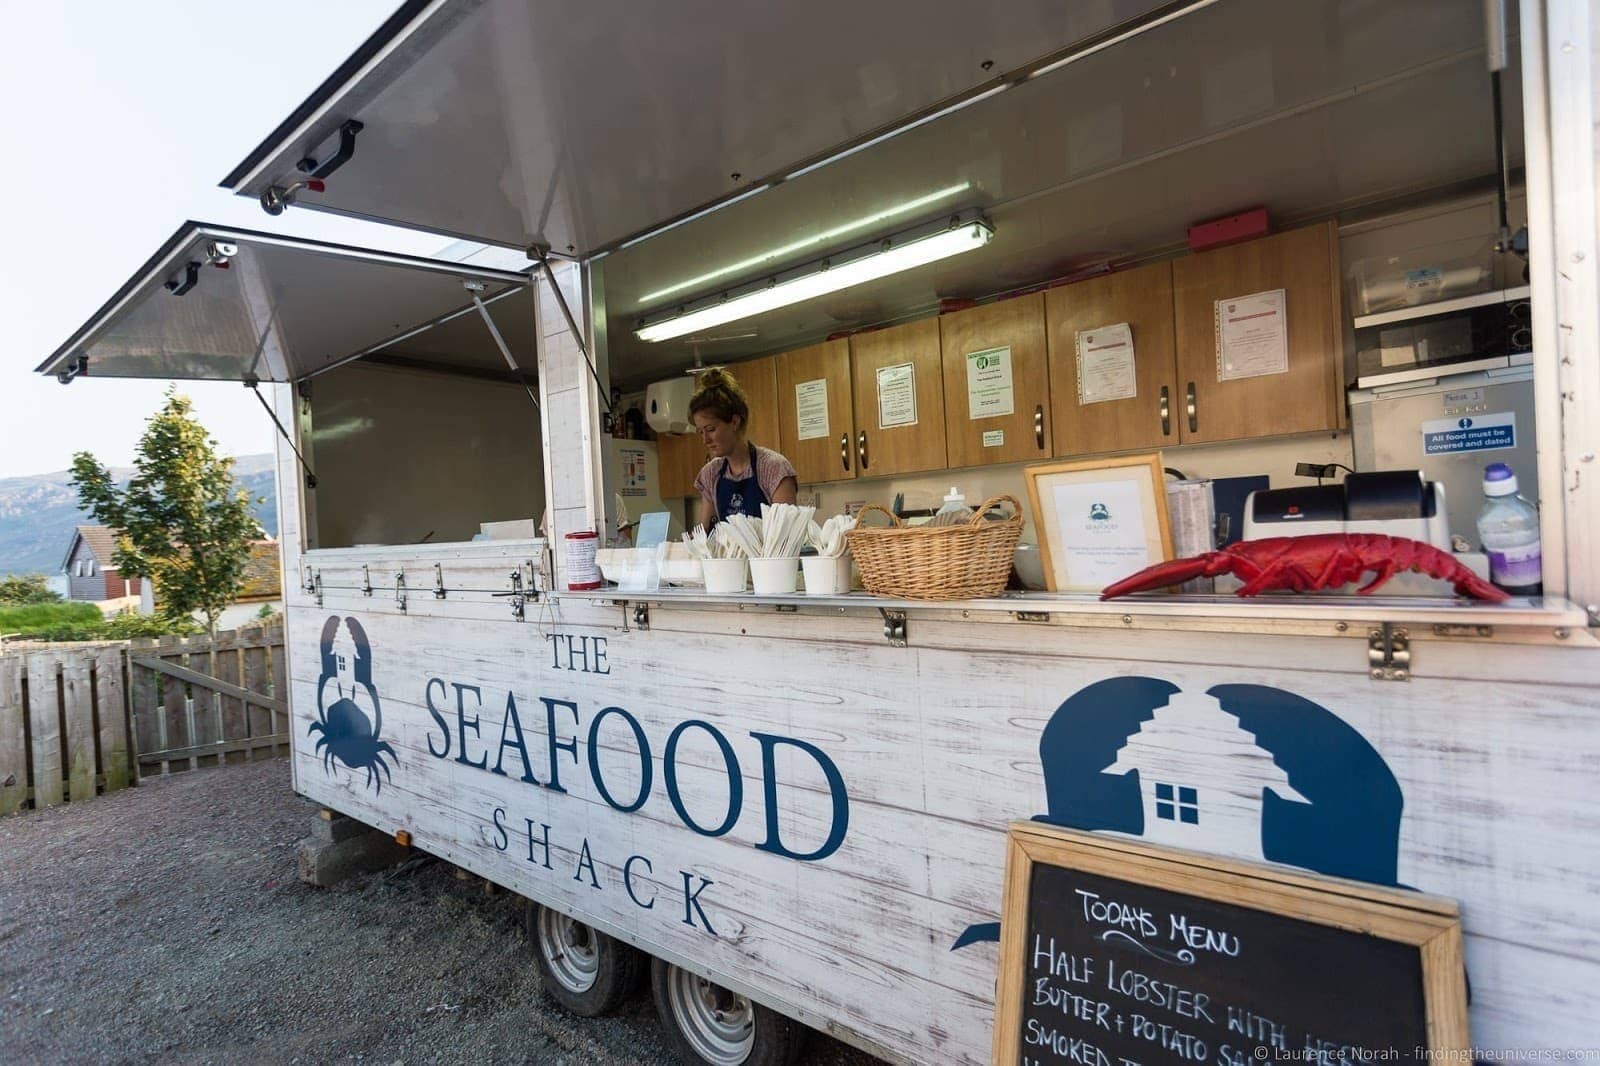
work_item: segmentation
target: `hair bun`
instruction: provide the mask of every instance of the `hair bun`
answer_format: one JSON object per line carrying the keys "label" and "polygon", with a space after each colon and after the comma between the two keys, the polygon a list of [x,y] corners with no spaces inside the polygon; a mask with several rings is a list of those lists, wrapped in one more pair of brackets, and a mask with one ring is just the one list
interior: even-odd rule
{"label": "hair bun", "polygon": [[737,382],[727,370],[721,367],[711,367],[698,374],[695,391],[696,394],[706,393],[716,389],[726,389],[730,391],[737,391],[739,387]]}

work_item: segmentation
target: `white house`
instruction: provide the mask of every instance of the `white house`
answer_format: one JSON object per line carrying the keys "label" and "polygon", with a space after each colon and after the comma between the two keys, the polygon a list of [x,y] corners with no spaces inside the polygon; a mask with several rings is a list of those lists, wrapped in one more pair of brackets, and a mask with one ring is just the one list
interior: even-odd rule
{"label": "white house", "polygon": [[1156,843],[1264,860],[1261,841],[1262,804],[1266,789],[1288,801],[1309,802],[1290,785],[1288,775],[1250,733],[1209,694],[1177,693],[1119,749],[1113,762],[1102,773],[1138,773],[1144,814],[1144,839]]}
{"label": "white house", "polygon": [[[218,630],[235,628],[256,618],[265,606],[276,612],[282,612],[282,584],[279,542],[269,537],[251,543],[251,554],[240,591],[233,603],[226,607],[218,620]],[[153,582],[144,582],[139,610],[140,614],[154,614],[157,606]],[[204,618],[197,615],[197,620],[203,622]]]}

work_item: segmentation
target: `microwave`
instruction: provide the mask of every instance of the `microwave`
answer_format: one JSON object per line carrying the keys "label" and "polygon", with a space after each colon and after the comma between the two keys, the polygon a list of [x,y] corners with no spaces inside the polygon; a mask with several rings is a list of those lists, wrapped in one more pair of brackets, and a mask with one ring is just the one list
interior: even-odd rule
{"label": "microwave", "polygon": [[1364,388],[1435,375],[1446,366],[1451,373],[1511,365],[1531,353],[1532,337],[1529,288],[1518,287],[1354,318],[1358,387]]}

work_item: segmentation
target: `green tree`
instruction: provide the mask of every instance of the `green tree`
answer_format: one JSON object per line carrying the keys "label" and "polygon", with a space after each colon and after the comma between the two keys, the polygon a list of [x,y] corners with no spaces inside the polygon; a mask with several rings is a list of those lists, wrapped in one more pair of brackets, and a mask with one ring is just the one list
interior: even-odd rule
{"label": "green tree", "polygon": [[163,408],[150,418],[137,450],[134,474],[125,490],[119,490],[106,466],[84,451],[73,456],[72,481],[82,502],[99,522],[120,533],[115,559],[123,573],[153,580],[160,613],[173,620],[200,612],[214,635],[218,616],[238,595],[250,556],[250,542],[262,536],[247,493],[235,484],[232,459],[217,455],[215,443],[192,415],[191,400],[168,388]]}
{"label": "green tree", "polygon": [[58,602],[63,598],[57,593],[49,589],[46,576],[42,574],[27,574],[25,575],[13,575],[0,578],[0,604],[34,604]]}

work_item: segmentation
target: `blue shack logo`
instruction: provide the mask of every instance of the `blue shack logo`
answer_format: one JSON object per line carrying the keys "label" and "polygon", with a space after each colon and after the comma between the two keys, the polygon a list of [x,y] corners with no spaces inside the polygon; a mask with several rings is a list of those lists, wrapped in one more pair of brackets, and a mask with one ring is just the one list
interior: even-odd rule
{"label": "blue shack logo", "polygon": [[[1107,679],[1084,687],[1060,705],[1041,734],[1040,751],[1048,810],[1032,820],[1079,830],[1109,830],[1169,846],[1295,866],[1325,874],[1396,887],[1403,798],[1399,784],[1381,756],[1359,732],[1323,706],[1280,688],[1246,684],[1219,685],[1192,694],[1165,680],[1136,676]],[[953,947],[998,938],[998,922],[967,928]]]}
{"label": "blue shack logo", "polygon": [[331,772],[336,761],[352,771],[366,770],[366,786],[380,793],[384,777],[392,778],[385,754],[396,760],[394,749],[380,738],[382,723],[380,700],[372,681],[372,653],[365,631],[356,618],[332,616],[325,622],[320,639],[321,673],[317,688],[318,720],[308,726],[308,736],[320,733],[314,749],[322,755],[325,772]]}

